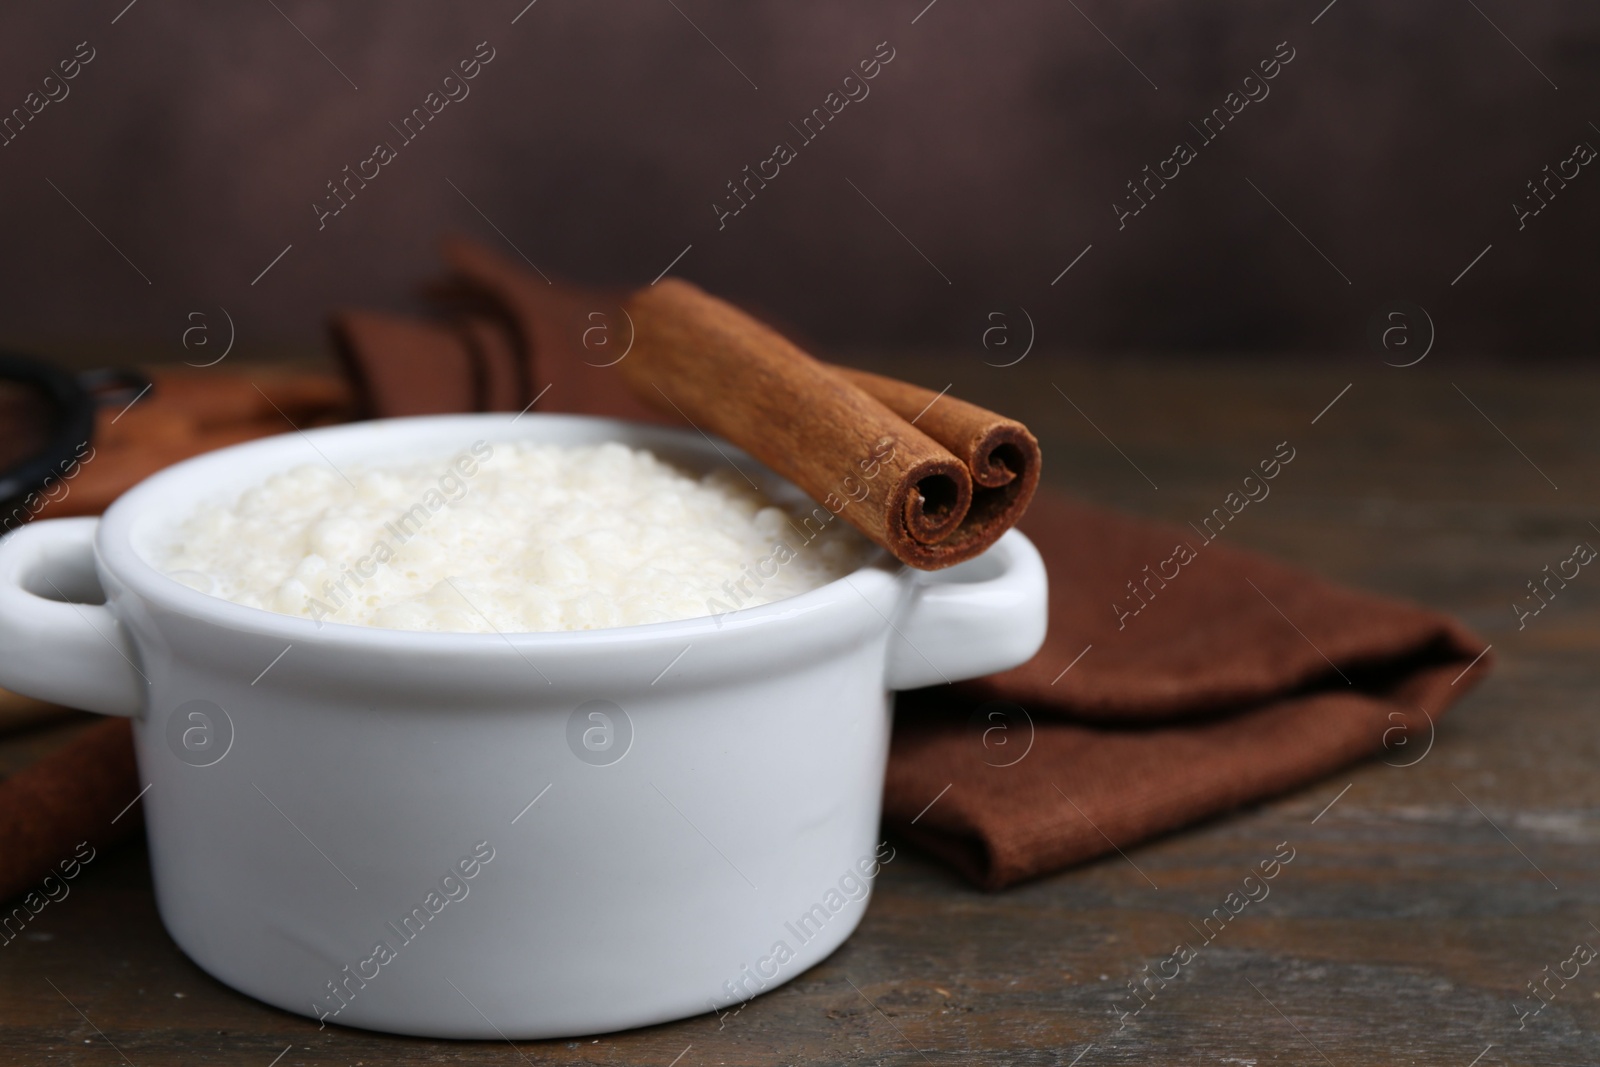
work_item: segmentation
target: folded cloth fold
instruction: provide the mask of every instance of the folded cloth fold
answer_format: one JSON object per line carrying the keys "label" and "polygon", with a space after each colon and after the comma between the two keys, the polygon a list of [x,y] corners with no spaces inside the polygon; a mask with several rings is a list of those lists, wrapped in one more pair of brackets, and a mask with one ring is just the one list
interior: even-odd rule
{"label": "folded cloth fold", "polygon": [[86,727],[64,746],[0,782],[0,902],[33,888],[63,862],[72,860],[77,844],[86,843],[93,849],[105,847],[140,829],[142,812],[133,804],[140,794],[129,719],[115,718]]}
{"label": "folded cloth fold", "polygon": [[[900,695],[885,794],[885,822],[990,889],[1040,875],[1301,785],[1378,751],[1396,767],[1419,761],[1432,743],[1436,721],[1489,668],[1483,642],[1449,617],[1395,600],[1353,591],[1252,553],[1202,541],[1193,531],[1144,521],[1041,493],[1021,526],[1038,545],[1050,576],[1050,631],[1041,653],[1019,668],[945,690],[922,690]],[[1150,561],[1170,559],[1176,545],[1189,545],[1196,555],[1170,583],[1151,582],[1151,599],[1136,616],[1122,618],[1111,606],[1129,598],[1126,586]]]}
{"label": "folded cloth fold", "polygon": [[[1342,588],[1301,570],[1207,540],[1204,534],[1107,512],[1042,490],[1021,525],[1041,550],[1050,578],[1049,636],[1039,655],[1015,670],[951,687],[900,695],[884,800],[885,822],[988,888],[997,888],[1068,866],[1313,781],[1356,760],[1387,749],[1391,762],[1410,762],[1431,744],[1437,718],[1490,669],[1483,642],[1454,620],[1411,604]],[[619,295],[555,284],[472,242],[454,239],[444,245],[451,278],[432,290],[457,306],[494,310],[515,339],[528,381],[551,386],[542,409],[652,419],[586,339],[583,330],[615,317]],[[398,374],[398,362],[345,336],[341,348],[369,374]],[[449,392],[451,368],[441,361],[429,377],[407,364],[408,389],[438,397]]]}
{"label": "folded cloth fold", "polygon": [[[21,514],[0,515],[0,534],[29,519],[99,514],[126,490],[158,470],[198,454],[256,438],[345,421],[351,414],[350,386],[332,374],[311,371],[224,365],[193,369],[165,367],[147,369],[152,387],[125,406],[105,406],[96,412],[92,439],[78,449],[78,461],[51,484],[27,500]],[[430,373],[437,373],[437,365],[429,362]],[[0,422],[0,437],[9,429]],[[409,332],[414,320],[403,320]]]}

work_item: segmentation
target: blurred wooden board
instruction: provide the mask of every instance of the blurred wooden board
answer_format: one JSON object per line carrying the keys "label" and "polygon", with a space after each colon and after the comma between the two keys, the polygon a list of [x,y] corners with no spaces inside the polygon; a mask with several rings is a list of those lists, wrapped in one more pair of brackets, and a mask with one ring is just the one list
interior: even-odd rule
{"label": "blurred wooden board", "polygon": [[[1488,683],[1441,723],[1433,748],[1412,767],[1366,764],[1260,806],[1127,851],[1159,891],[1118,856],[991,896],[905,849],[884,871],[859,933],[827,962],[735,1013],[576,1042],[428,1042],[327,1027],[265,1007],[212,981],[167,940],[154,909],[142,847],[107,855],[0,954],[0,1060],[44,1064],[444,1064],[1074,1064],[1592,1065],[1600,1062],[1600,967],[1588,965],[1519,1031],[1514,1004],[1532,1005],[1526,983],[1556,970],[1578,943],[1600,940],[1600,676],[1600,577],[1581,576],[1520,633],[1511,606],[1534,577],[1585,538],[1600,544],[1599,375],[1580,370],[1449,367],[1441,354],[1404,371],[1367,357],[1334,363],[1082,361],[1035,354],[1011,368],[986,367],[979,356],[882,361],[878,367],[1024,417],[1044,442],[1051,485],[1131,511],[1184,523],[1205,513],[1281,440],[1297,447],[1295,466],[1224,535],[1344,581],[1456,612],[1493,642],[1501,666]],[[1121,1029],[1115,1006],[1131,1007],[1126,982],[1163,959],[1283,840],[1297,852],[1264,901],[1251,905]],[[43,747],[80,726],[75,722],[0,739],[0,759]]]}

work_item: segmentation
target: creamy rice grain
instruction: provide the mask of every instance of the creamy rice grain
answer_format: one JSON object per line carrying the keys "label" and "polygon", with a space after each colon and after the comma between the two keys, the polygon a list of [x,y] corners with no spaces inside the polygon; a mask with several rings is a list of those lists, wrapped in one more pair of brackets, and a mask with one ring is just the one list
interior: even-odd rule
{"label": "creamy rice grain", "polygon": [[321,620],[407,630],[486,632],[582,630],[691,618],[777,600],[817,588],[859,567],[872,546],[837,518],[809,540],[817,525],[774,505],[729,467],[696,478],[644,451],[613,443],[594,446],[478,442],[471,449],[440,461],[344,469],[350,480],[325,465],[300,467],[270,478],[230,504],[202,507],[178,528],[162,569],[194,588],[240,604]]}

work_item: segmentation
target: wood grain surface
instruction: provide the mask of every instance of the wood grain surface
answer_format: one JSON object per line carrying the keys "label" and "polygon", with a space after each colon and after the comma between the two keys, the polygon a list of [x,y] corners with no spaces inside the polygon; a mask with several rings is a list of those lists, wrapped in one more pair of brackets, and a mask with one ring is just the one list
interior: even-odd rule
{"label": "wood grain surface", "polygon": [[[986,367],[979,355],[878,361],[873,368],[957,393],[1028,422],[1044,444],[1046,484],[1135,512],[1182,522],[1209,511],[1261,455],[1286,438],[1299,450],[1294,469],[1224,535],[1344,581],[1454,612],[1492,641],[1501,664],[1492,678],[1438,726],[1436,736],[1262,805],[996,895],[980,892],[905,847],[885,869],[858,934],[826,962],[735,1012],[574,1042],[429,1042],[316,1025],[233,993],[191,965],[166,937],[154,908],[142,846],[104,853],[0,955],[0,1063],[111,1065],[610,1064],[1023,1064],[1592,1065],[1600,1062],[1600,966],[1591,964],[1535,1001],[1527,984],[1558,972],[1581,942],[1600,946],[1600,575],[1582,574],[1521,631],[1512,608],[1531,580],[1587,539],[1600,546],[1599,375],[1579,370],[1462,367],[1440,352],[1412,369],[1386,368],[1374,357],[1313,362],[1090,362],[1035,354],[1011,368]],[[1207,945],[1194,929],[1283,841],[1296,851],[1263,900],[1250,905]],[[0,738],[0,768],[11,769],[83,727],[77,716]],[[1135,1016],[1128,983],[1166,959],[1180,941],[1201,947]]]}

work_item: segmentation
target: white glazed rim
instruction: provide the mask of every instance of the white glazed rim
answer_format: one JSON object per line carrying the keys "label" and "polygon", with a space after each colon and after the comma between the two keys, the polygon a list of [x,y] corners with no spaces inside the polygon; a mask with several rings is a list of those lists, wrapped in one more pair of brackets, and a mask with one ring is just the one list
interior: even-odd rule
{"label": "white glazed rim", "polygon": [[[417,416],[350,423],[260,438],[203,453],[158,471],[123,494],[105,512],[95,534],[95,551],[106,572],[142,599],[161,609],[224,629],[324,647],[421,653],[482,652],[507,646],[533,651],[594,650],[690,639],[707,642],[774,626],[796,626],[809,617],[838,619],[837,611],[870,609],[880,615],[886,594],[899,584],[890,555],[879,548],[858,570],[817,589],[762,605],[739,609],[721,616],[720,626],[714,616],[584,631],[499,632],[477,633],[399,630],[313,620],[235,603],[191,588],[155,568],[133,545],[134,528],[150,501],[212,464],[308,442],[316,447],[334,440],[371,435],[379,429],[407,425],[473,424],[490,443],[523,439],[528,435],[507,433],[504,413]],[[527,413],[530,425],[559,429],[562,425],[614,431],[612,438],[639,448],[653,440],[711,461],[728,460],[785,486],[790,484],[732,445],[680,429],[594,416]],[[203,488],[173,493],[193,504],[203,495]]]}

